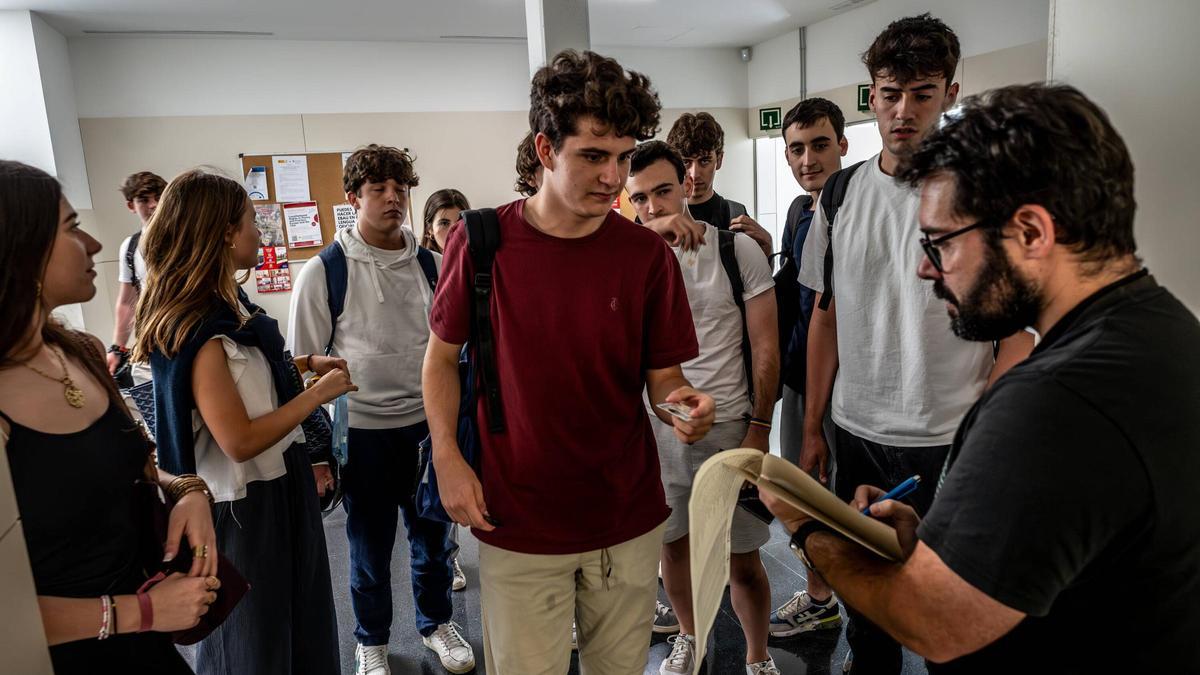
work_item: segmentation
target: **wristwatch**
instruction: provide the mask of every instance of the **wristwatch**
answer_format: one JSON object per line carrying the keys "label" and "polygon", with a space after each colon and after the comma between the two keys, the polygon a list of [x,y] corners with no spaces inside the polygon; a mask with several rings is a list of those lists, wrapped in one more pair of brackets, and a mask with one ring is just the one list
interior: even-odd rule
{"label": "wristwatch", "polygon": [[836,535],[837,532],[819,520],[813,519],[805,522],[794,532],[790,540],[789,545],[795,554],[805,565],[809,569],[816,569],[807,553],[805,547],[805,543],[809,536],[817,532],[828,532]]}

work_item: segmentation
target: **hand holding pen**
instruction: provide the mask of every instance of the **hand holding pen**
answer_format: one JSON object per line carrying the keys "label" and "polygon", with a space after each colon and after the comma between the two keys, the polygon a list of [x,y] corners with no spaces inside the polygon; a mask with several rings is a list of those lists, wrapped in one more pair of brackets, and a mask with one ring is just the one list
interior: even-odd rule
{"label": "hand holding pen", "polygon": [[[886,500],[898,500],[910,494],[916,490],[919,485],[921,479],[918,474],[907,479],[880,497],[871,504]],[[870,516],[870,504],[861,511],[863,515]]]}

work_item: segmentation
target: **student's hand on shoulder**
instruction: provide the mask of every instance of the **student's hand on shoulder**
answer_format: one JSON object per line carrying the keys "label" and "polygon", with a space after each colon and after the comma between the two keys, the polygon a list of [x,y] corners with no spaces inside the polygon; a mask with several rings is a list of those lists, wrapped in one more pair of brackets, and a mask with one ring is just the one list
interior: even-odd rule
{"label": "student's hand on shoulder", "polygon": [[773,241],[769,232],[747,215],[741,215],[731,220],[730,227],[732,231],[744,233],[756,242],[768,257],[773,253]]}
{"label": "student's hand on shoulder", "polygon": [[900,540],[900,550],[904,552],[904,558],[909,557],[917,546],[917,526],[921,524],[921,518],[913,507],[893,499],[886,499],[878,503],[874,502],[887,493],[873,485],[859,485],[850,504],[857,511],[861,511],[869,506],[871,510],[871,517],[892,526],[896,529],[896,538]]}
{"label": "student's hand on shoulder", "polygon": [[698,249],[705,244],[705,227],[687,214],[680,213],[651,220],[643,225],[662,236],[670,246],[678,246],[687,251]]}
{"label": "student's hand on shoulder", "polygon": [[713,425],[715,417],[715,403],[711,396],[698,391],[688,385],[672,391],[664,401],[672,403],[681,403],[691,408],[690,421],[686,422],[672,415],[671,419],[676,436],[682,441],[689,444],[697,442],[704,438]]}

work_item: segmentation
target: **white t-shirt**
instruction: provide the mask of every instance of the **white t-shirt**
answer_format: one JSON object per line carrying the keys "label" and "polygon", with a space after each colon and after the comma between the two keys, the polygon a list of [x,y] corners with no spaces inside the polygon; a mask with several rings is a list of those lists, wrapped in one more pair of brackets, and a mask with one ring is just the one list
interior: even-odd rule
{"label": "white t-shirt", "polygon": [[[698,251],[686,252],[676,246],[672,248],[680,264],[699,346],[699,357],[682,364],[683,373],[693,387],[712,396],[716,404],[716,422],[736,420],[751,412],[747,381],[742,356],[742,318],[732,296],[732,287],[720,260],[718,229],[706,224],[705,243]],[[742,278],[743,297],[746,301],[772,289],[774,285],[771,268],[760,247],[748,236],[739,233],[735,238],[735,254]]]}
{"label": "white t-shirt", "polygon": [[[244,462],[235,462],[222,451],[198,412],[193,410],[192,421],[197,474],[206,480],[215,501],[232,501],[246,497],[246,485],[251,482],[272,480],[286,474],[283,452],[293,443],[305,440],[302,429],[298,426],[277,443],[255,457]],[[249,418],[254,419],[274,411],[279,404],[268,361],[260,349],[241,345],[225,336],[218,336],[212,339],[220,339],[226,355],[227,363]]]}
{"label": "white t-shirt", "polygon": [[[131,284],[133,281],[133,275],[130,269],[127,261],[128,250],[133,235],[123,240],[119,248],[118,261],[118,282]],[[147,276],[146,265],[140,250],[140,241],[139,246],[134,253],[134,268],[139,284],[144,285]]]}
{"label": "white t-shirt", "polygon": [[[993,362],[991,343],[964,341],[953,334],[944,302],[934,296],[932,283],[918,278],[917,269],[922,259],[918,216],[919,192],[900,184],[881,170],[877,154],[854,173],[833,226],[833,286],[836,314],[839,363],[832,398],[832,418],[838,425],[857,436],[881,444],[905,447],[949,445],[964,414],[982,393]],[[799,277],[800,284],[824,293],[824,262],[829,243],[828,222],[818,205],[804,245]]]}

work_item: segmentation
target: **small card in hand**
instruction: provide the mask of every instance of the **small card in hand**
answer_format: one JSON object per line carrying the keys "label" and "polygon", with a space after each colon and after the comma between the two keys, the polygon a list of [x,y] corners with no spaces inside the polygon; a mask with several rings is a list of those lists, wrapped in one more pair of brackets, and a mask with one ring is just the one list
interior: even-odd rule
{"label": "small card in hand", "polygon": [[759,519],[768,524],[774,520],[774,516],[760,499],[758,487],[751,483],[745,483],[739,492],[737,504]]}
{"label": "small card in hand", "polygon": [[656,405],[656,407],[685,422],[690,422],[692,408],[680,403],[665,402]]}

